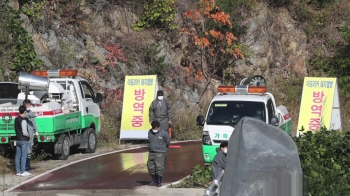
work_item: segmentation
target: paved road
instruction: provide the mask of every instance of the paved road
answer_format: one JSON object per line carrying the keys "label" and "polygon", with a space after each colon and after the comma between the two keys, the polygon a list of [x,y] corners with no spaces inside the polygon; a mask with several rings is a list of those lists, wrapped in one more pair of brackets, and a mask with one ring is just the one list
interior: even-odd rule
{"label": "paved road", "polygon": [[[150,177],[147,171],[146,165],[148,156],[147,148],[140,148],[107,155],[76,163],[47,174],[16,188],[11,192],[33,191],[56,190],[70,190],[79,189],[83,190],[110,189],[133,189],[140,186],[147,185],[150,181]],[[166,159],[165,175],[163,179],[164,184],[177,181],[186,176],[189,175],[192,167],[198,164],[203,164],[201,149],[201,141],[196,142],[186,142],[172,145],[180,145],[183,147],[169,149]]]}

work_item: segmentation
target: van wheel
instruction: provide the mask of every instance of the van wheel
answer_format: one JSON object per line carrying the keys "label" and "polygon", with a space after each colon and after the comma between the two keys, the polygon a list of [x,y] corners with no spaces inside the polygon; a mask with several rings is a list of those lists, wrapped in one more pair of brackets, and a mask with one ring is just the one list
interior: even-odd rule
{"label": "van wheel", "polygon": [[94,153],[96,149],[97,145],[97,140],[95,130],[92,128],[91,128],[87,130],[88,132],[88,139],[87,143],[88,142],[86,150],[86,153]]}
{"label": "van wheel", "polygon": [[62,147],[62,154],[58,154],[57,157],[60,160],[67,160],[69,156],[70,152],[70,146],[68,137],[65,134],[63,137],[62,144],[61,149]]}

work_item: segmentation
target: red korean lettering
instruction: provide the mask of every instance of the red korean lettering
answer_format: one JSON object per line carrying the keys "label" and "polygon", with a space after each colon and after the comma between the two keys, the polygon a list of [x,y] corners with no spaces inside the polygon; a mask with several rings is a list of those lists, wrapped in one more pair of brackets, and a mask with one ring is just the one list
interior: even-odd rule
{"label": "red korean lettering", "polygon": [[319,92],[314,91],[313,94],[313,102],[316,103],[322,103],[323,102],[323,98],[325,95],[323,91]]}
{"label": "red korean lettering", "polygon": [[309,126],[309,130],[312,131],[316,131],[320,129],[320,126]]}
{"label": "red korean lettering", "polygon": [[135,103],[133,104],[134,110],[134,111],[138,111],[142,113],[140,114],[143,114],[144,108],[144,103],[143,102],[141,103]]}
{"label": "red korean lettering", "polygon": [[142,89],[140,90],[135,90],[134,92],[135,100],[139,101],[143,101],[144,100],[144,96],[146,92],[144,91],[146,90]]}
{"label": "red korean lettering", "polygon": [[318,116],[321,116],[322,112],[322,105],[313,105],[312,107],[311,105],[312,114],[318,114]]}
{"label": "red korean lettering", "polygon": [[319,118],[310,118],[309,124],[308,124],[309,126],[309,130],[315,131],[313,130],[319,130],[321,126],[321,119]]}
{"label": "red korean lettering", "polygon": [[143,116],[133,116],[132,120],[131,123],[132,121],[132,126],[135,127],[141,127],[142,126],[144,121],[143,120]]}

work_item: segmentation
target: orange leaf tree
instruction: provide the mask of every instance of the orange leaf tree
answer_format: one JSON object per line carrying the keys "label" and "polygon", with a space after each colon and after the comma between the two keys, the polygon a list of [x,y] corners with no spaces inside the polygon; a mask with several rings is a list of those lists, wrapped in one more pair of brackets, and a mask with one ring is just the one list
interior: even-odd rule
{"label": "orange leaf tree", "polygon": [[[204,70],[204,74],[210,78],[220,78],[224,69],[231,65],[237,59],[245,58],[241,50],[242,46],[238,42],[238,40],[232,32],[232,24],[229,15],[224,12],[216,5],[215,0],[200,0],[199,9],[185,12],[183,17],[187,19],[184,26],[180,31],[188,35],[194,44],[196,50],[200,50],[202,54],[202,57],[207,63],[201,63],[200,69]],[[210,22],[209,21],[215,24],[212,28],[206,28],[206,22]]]}

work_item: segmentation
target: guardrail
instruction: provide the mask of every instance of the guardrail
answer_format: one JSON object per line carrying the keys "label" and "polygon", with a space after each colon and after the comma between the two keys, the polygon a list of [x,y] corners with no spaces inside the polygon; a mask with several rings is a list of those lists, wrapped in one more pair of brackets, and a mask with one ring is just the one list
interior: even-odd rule
{"label": "guardrail", "polygon": [[224,172],[224,171],[215,179],[214,179],[212,184],[204,191],[204,195],[202,196],[219,196],[220,194],[220,190],[222,183]]}

